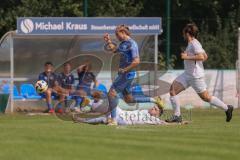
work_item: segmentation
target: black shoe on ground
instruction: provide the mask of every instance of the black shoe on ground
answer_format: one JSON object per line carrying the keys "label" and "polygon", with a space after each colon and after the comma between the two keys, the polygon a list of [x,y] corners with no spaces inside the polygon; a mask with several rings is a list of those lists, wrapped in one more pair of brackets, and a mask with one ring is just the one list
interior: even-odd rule
{"label": "black shoe on ground", "polygon": [[169,119],[165,120],[166,122],[171,123],[181,123],[182,122],[182,118],[183,117],[174,115]]}
{"label": "black shoe on ground", "polygon": [[225,111],[226,117],[226,122],[230,122],[232,118],[232,113],[234,108],[232,107],[234,106],[228,105],[228,109],[229,110]]}

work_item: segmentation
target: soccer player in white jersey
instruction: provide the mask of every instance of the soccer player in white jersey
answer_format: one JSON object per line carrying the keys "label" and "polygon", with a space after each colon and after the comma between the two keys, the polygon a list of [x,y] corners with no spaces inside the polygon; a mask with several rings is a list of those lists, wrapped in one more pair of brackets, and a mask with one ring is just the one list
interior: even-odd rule
{"label": "soccer player in white jersey", "polygon": [[128,111],[122,110],[121,108],[117,107],[117,120],[119,125],[140,125],[144,124],[159,125],[163,125],[167,124],[165,121],[160,119],[160,115],[161,116],[163,112],[162,108],[160,108],[156,105],[154,105],[154,106],[147,110],[147,109],[142,110]]}
{"label": "soccer player in white jersey", "polygon": [[217,98],[217,97],[209,95],[209,91],[208,93],[207,88],[204,78],[204,72],[203,61],[207,60],[208,57],[205,51],[200,43],[196,38],[197,38],[198,29],[196,25],[192,23],[191,24],[187,24],[183,30],[183,35],[184,39],[188,42],[188,45],[186,49],[182,54],[181,52],[181,57],[184,61],[184,69],[185,71],[174,80],[170,88],[170,100],[172,105],[174,109],[174,113],[172,117],[171,118],[166,120],[166,122],[182,122],[182,119],[180,110],[180,106],[178,98],[178,94],[182,91],[186,89],[191,86],[197,93],[200,97],[203,100],[210,103],[212,105],[224,110],[226,114],[226,122],[230,122],[232,118],[233,106],[229,105],[226,104]]}
{"label": "soccer player in white jersey", "polygon": [[[156,105],[149,109],[129,111],[124,110],[120,109],[122,108],[116,107],[116,120],[119,126],[120,125],[161,125],[165,125],[170,124],[159,118],[162,114],[163,112],[162,108],[160,108]],[[93,124],[107,124],[108,122],[108,115],[103,115],[103,116],[95,118],[85,118],[75,117],[74,120],[75,122],[79,122]],[[95,107],[100,107],[103,105],[99,103],[97,103],[96,102]]]}

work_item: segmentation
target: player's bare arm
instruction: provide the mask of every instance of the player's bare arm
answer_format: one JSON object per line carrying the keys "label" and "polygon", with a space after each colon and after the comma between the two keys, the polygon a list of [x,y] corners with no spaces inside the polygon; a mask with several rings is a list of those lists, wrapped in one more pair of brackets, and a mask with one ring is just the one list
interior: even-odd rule
{"label": "player's bare arm", "polygon": [[60,95],[68,95],[69,94],[69,90],[65,89],[62,87],[60,85],[58,81],[55,81],[54,83],[53,92],[55,92]]}
{"label": "player's bare arm", "polygon": [[117,46],[114,44],[113,44],[109,34],[107,32],[104,36],[104,40],[107,44],[110,50],[114,53],[117,51]]}
{"label": "player's bare arm", "polygon": [[81,72],[85,69],[83,68],[86,67],[86,64],[82,64],[84,65],[80,65],[77,70],[77,72]]}
{"label": "player's bare arm", "polygon": [[94,80],[94,84],[96,88],[99,84],[97,80]]}
{"label": "player's bare arm", "polygon": [[203,53],[204,57],[204,60],[202,61],[206,61],[208,58],[208,57],[207,53]]}
{"label": "player's bare arm", "polygon": [[183,52],[182,54],[181,52],[181,57],[183,60],[187,60],[200,61],[205,61],[207,57],[206,53],[202,52],[204,53],[199,53],[195,55],[191,56],[189,55],[185,52]]}

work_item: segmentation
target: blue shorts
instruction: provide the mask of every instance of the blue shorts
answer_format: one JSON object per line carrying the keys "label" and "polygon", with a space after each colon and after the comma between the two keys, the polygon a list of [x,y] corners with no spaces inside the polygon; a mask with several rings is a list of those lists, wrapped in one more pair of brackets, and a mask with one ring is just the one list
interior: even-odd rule
{"label": "blue shorts", "polygon": [[77,88],[77,90],[81,90],[85,91],[88,96],[91,95],[91,90],[90,86],[84,85],[78,85]]}
{"label": "blue shorts", "polygon": [[111,89],[113,89],[118,93],[123,93],[121,94],[126,95],[131,94],[131,89],[132,83],[134,79],[136,72],[134,71],[135,72],[130,72],[122,74],[123,73],[119,73],[115,79],[111,87]]}

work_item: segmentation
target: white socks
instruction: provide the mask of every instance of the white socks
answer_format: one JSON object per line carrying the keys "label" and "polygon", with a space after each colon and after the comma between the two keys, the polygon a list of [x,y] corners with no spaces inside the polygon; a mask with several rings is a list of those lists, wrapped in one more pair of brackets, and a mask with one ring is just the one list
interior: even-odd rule
{"label": "white socks", "polygon": [[174,115],[176,116],[180,116],[181,114],[180,109],[180,105],[177,94],[176,96],[170,96],[170,100],[173,108],[174,110]]}
{"label": "white socks", "polygon": [[[175,116],[179,116],[181,115],[180,108],[180,104],[178,98],[178,96],[170,96],[170,101],[174,110],[174,114]],[[226,111],[228,110],[228,106],[223,102],[221,100],[214,96],[212,96],[210,103],[211,104]]]}
{"label": "white socks", "polygon": [[211,104],[226,111],[227,109],[228,111],[228,109],[227,105],[216,97],[214,96],[212,96],[210,103]]}

